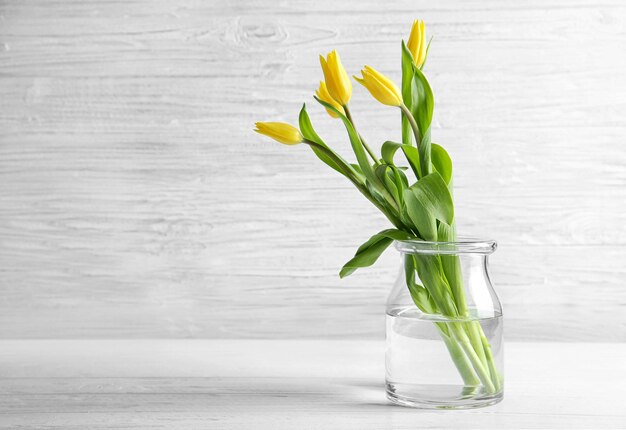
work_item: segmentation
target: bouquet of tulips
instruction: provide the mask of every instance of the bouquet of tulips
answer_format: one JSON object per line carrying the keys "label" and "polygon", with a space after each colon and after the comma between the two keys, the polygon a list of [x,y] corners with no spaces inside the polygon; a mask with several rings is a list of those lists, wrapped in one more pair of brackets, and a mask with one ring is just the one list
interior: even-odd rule
{"label": "bouquet of tulips", "polygon": [[[446,150],[441,146],[431,142],[431,124],[434,106],[432,90],[422,70],[426,61],[430,42],[426,40],[424,22],[416,20],[413,24],[408,42],[402,42],[402,78],[401,89],[390,79],[368,65],[363,68],[361,77],[353,77],[381,104],[401,109],[402,142],[385,141],[378,157],[354,125],[349,107],[352,85],[336,51],[319,57],[324,77],[315,93],[314,99],[323,106],[331,117],[340,119],[345,127],[357,164],[348,162],[326,144],[313,128],[305,104],[299,115],[299,128],[280,122],[257,122],[255,131],[286,145],[307,144],[320,160],[347,179],[379,210],[384,214],[394,227],[377,233],[359,247],[355,256],[340,270],[340,276],[345,277],[359,268],[373,265],[383,251],[395,240],[417,240],[441,242],[453,242],[456,238],[452,192],[452,162]],[[481,386],[488,394],[500,391],[502,380],[491,353],[490,345],[477,321],[464,320],[469,314],[458,257],[453,255],[405,255],[406,282],[415,305],[424,313],[441,315],[459,322],[436,325],[466,386]],[[402,152],[408,166],[396,164],[397,152]],[[415,176],[415,182],[410,184],[406,171]]]}

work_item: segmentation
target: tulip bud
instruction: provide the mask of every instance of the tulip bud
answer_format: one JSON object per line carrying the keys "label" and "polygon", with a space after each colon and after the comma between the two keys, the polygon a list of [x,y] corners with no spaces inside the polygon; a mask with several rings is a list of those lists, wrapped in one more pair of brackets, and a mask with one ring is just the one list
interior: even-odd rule
{"label": "tulip bud", "polygon": [[[318,89],[315,93],[318,98],[323,101],[331,105],[340,112],[345,115],[344,108],[330,95],[326,86],[325,82],[321,81]],[[335,112],[327,108],[325,109],[331,117],[335,118],[339,117]]]}
{"label": "tulip bud", "polygon": [[412,26],[411,32],[407,44],[407,48],[412,54],[415,65],[419,68],[424,64],[426,57],[426,53],[427,43],[425,33],[425,23],[420,20],[415,20]]}
{"label": "tulip bud", "polygon": [[286,123],[278,122],[255,122],[256,129],[254,131],[267,136],[281,143],[288,145],[294,145],[303,142],[304,138],[298,129]]}
{"label": "tulip bud", "polygon": [[320,55],[320,61],[328,91],[331,97],[343,106],[347,105],[351,97],[352,91],[352,85],[348,75],[347,74],[341,63],[339,55],[334,49],[332,52],[328,54],[326,59]]}
{"label": "tulip bud", "polygon": [[362,78],[355,76],[353,77],[368,90],[374,98],[385,105],[394,106],[401,106],[403,103],[402,95],[398,87],[388,78],[369,66],[365,66],[361,72],[362,74]]}

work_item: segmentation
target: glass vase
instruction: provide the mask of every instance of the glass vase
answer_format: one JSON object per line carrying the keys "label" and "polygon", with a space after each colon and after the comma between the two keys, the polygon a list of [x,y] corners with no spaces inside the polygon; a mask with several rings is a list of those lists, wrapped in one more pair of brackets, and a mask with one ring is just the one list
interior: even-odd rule
{"label": "glass vase", "polygon": [[502,308],[488,274],[488,256],[497,249],[494,241],[462,240],[454,242],[396,241],[395,246],[401,253],[402,266],[396,282],[388,298],[386,316],[386,396],[394,403],[405,406],[438,409],[464,409],[493,405],[503,398],[503,377]]}

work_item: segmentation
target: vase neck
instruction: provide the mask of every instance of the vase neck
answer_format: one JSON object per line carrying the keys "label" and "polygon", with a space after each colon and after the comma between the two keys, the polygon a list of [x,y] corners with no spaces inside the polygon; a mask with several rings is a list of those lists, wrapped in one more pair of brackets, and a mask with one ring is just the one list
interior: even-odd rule
{"label": "vase neck", "polygon": [[414,240],[395,241],[395,246],[400,252],[404,253],[430,255],[460,255],[467,254],[488,255],[493,253],[497,247],[497,243],[492,240],[483,240],[464,238],[460,238],[459,240],[451,242],[438,242]]}

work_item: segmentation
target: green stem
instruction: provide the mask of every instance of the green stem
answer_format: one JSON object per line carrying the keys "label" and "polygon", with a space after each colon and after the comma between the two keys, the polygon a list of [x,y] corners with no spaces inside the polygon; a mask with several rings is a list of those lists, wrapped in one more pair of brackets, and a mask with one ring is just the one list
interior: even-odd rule
{"label": "green stem", "polygon": [[462,323],[451,323],[450,330],[452,336],[457,342],[463,350],[472,364],[477,373],[479,378],[486,389],[488,393],[495,393],[496,389],[491,379],[491,376],[488,369],[483,364],[473,348],[471,343],[468,338],[463,327],[456,324],[464,324]]}
{"label": "green stem", "polygon": [[419,130],[419,128],[412,114],[408,108],[407,109],[406,105],[403,104],[399,106],[403,114],[404,114],[408,121],[413,131],[414,136],[416,140],[416,145],[418,148],[421,141],[421,134]]}
{"label": "green stem", "polygon": [[[460,317],[468,317],[468,311],[463,284],[461,268],[459,258],[457,255],[443,255],[439,258],[441,259],[442,267],[444,267],[443,274],[447,278]],[[452,234],[446,237],[443,241],[456,241],[456,234],[454,230],[452,230]]]}
{"label": "green stem", "polygon": [[380,163],[375,154],[372,150],[367,144],[360,133],[358,132],[350,111],[347,104],[343,106],[347,118],[357,132],[359,138],[363,146],[373,160],[376,165],[379,165]]}
{"label": "green stem", "polygon": [[[488,341],[484,335],[482,328],[479,321],[469,321],[461,324],[466,333],[473,349],[484,368],[488,369],[490,378],[496,390],[500,389],[499,378],[491,353]],[[465,296],[461,274],[460,264],[458,260],[458,256],[443,256],[440,258],[453,258],[454,260],[447,262],[452,264],[452,273],[446,273],[445,269],[443,274],[448,280],[455,303],[457,307],[458,313],[461,318],[470,318]]]}
{"label": "green stem", "polygon": [[500,390],[502,387],[502,378],[495,365],[491,349],[491,346],[486,338],[482,332],[481,328],[481,339],[492,380],[494,383],[496,390]]}
{"label": "green stem", "polygon": [[[461,272],[460,264],[458,256],[441,256],[442,264],[444,268],[443,273],[447,279],[460,317],[465,319],[470,317],[466,301]],[[493,358],[488,355],[485,347],[485,343],[488,345],[481,326],[478,321],[469,321],[463,325],[473,348],[484,367],[489,369],[491,379],[497,390],[498,386],[498,376],[497,372],[494,373],[495,366],[493,362]],[[453,229],[452,233],[448,240],[455,240],[456,236]]]}
{"label": "green stem", "polygon": [[[471,321],[466,324],[465,328],[473,348],[477,354],[479,358],[484,365],[488,365],[486,355],[483,347],[482,338],[481,340],[482,329],[477,321]],[[478,328],[476,327],[478,324]]]}
{"label": "green stem", "polygon": [[429,148],[427,151],[422,151],[424,143],[422,140],[422,135],[416,122],[415,119],[409,109],[403,104],[399,106],[401,110],[407,119],[413,131],[414,136],[416,141],[416,145],[420,154],[420,171],[421,177],[428,175],[432,172],[431,165]]}
{"label": "green stem", "polygon": [[423,283],[424,287],[428,290],[437,306],[439,313],[447,317],[454,318],[459,316],[457,307],[448,284],[446,282],[442,272],[442,267],[437,256],[427,255],[416,255],[414,260],[416,264],[416,268],[419,276]]}
{"label": "green stem", "polygon": [[461,347],[450,337],[446,323],[435,323],[450,354],[451,358],[463,380],[465,386],[476,386],[480,384],[480,381],[470,362]]}
{"label": "green stem", "polygon": [[[457,322],[435,323],[448,350],[451,358],[467,387],[482,385],[487,393],[495,393],[501,389],[501,378],[496,368],[489,344],[478,321],[465,320],[469,315],[462,287],[458,290],[463,296],[461,302],[464,308],[458,309],[457,305],[459,297],[454,297],[449,286],[444,283],[445,273],[437,258],[430,256],[406,255],[405,264],[409,269],[406,275],[409,288],[412,298],[419,309],[426,313],[442,314],[451,318],[462,318]],[[411,289],[424,288],[428,295],[419,295]],[[415,270],[423,286],[416,285],[415,278]],[[455,281],[462,282],[458,276]]]}

